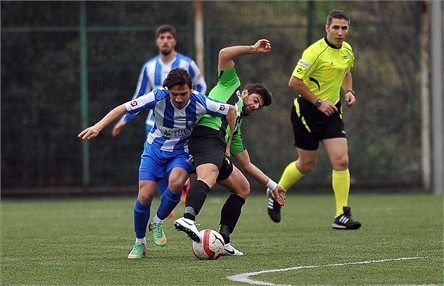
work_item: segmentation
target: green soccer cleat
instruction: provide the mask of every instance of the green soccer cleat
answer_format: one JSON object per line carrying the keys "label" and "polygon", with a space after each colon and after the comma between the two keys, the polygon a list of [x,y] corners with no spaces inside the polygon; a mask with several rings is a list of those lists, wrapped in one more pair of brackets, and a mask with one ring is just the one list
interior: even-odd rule
{"label": "green soccer cleat", "polygon": [[143,255],[144,256],[145,256],[147,251],[144,243],[135,243],[128,256],[128,259],[141,259]]}
{"label": "green soccer cleat", "polygon": [[153,235],[153,240],[156,245],[161,247],[165,246],[167,242],[167,238],[163,230],[163,226],[162,223],[153,223],[152,221],[149,228]]}

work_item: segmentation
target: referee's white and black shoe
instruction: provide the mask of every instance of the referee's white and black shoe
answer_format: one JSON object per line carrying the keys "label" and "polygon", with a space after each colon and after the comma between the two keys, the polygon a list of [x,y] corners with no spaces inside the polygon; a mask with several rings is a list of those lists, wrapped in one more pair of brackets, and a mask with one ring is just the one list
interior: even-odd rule
{"label": "referee's white and black shoe", "polygon": [[267,190],[267,206],[268,214],[272,221],[276,223],[279,223],[281,220],[281,207],[274,199],[272,193],[272,189],[271,191],[268,187]]}
{"label": "referee's white and black shoe", "polygon": [[335,218],[332,224],[332,228],[340,230],[353,230],[358,229],[361,227],[361,223],[358,221],[353,220],[351,214],[351,208],[344,205],[343,210],[343,214],[342,214]]}

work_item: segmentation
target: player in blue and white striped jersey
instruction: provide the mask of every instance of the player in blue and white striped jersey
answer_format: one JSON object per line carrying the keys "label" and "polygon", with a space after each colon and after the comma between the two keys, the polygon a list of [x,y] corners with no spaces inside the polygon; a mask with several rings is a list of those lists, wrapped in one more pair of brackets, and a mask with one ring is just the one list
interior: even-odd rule
{"label": "player in blue and white striped jersey", "polygon": [[[151,108],[155,114],[155,123],[144,145],[139,171],[139,193],[134,205],[134,227],[136,235],[136,241],[128,257],[129,259],[142,258],[146,253],[146,231],[149,219],[151,203],[156,191],[158,181],[166,175],[169,179],[169,184],[162,197],[157,216],[165,218],[179,201],[171,199],[173,195],[179,193],[192,168],[188,151],[187,140],[194,127],[204,114],[225,118],[233,131],[236,123],[237,111],[234,106],[216,101],[209,98],[205,95],[192,90],[191,78],[186,70],[180,68],[171,70],[163,84],[164,88],[158,88],[136,99],[116,107],[95,124],[79,133],[78,137],[82,139],[90,139],[96,137],[104,128],[127,112],[134,113]],[[166,245],[166,238],[161,225],[152,223],[154,240],[157,245],[162,246]]]}
{"label": "player in blue and white striped jersey", "polygon": [[[156,43],[159,53],[143,64],[139,77],[137,87],[132,99],[135,99],[151,91],[155,88],[160,87],[170,71],[175,68],[183,68],[188,71],[192,79],[193,88],[199,92],[205,94],[207,89],[207,85],[197,65],[194,60],[176,51],[175,47],[177,43],[177,32],[174,26],[168,25],[162,25],[157,28],[155,35],[156,39]],[[124,126],[133,119],[136,114],[126,113],[114,127],[112,132],[113,136],[118,136]],[[146,138],[154,124],[154,112],[150,110],[147,117],[145,127]],[[158,183],[158,192],[160,196],[169,182],[165,180]],[[186,193],[190,186],[189,180],[187,180],[182,193],[183,200],[185,200]],[[174,210],[170,215],[174,216]]]}

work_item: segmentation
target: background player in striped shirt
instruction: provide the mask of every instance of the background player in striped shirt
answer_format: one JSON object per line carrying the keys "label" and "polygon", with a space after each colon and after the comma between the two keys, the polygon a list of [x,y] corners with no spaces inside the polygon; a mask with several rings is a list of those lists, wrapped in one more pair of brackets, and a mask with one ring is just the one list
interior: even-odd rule
{"label": "background player in striped shirt", "polygon": [[[348,147],[343,119],[343,111],[341,101],[341,87],[345,93],[345,102],[346,106],[352,106],[356,100],[353,85],[351,70],[354,64],[354,55],[351,46],[345,40],[349,32],[350,19],[343,11],[335,10],[328,15],[325,27],[326,36],[310,46],[304,51],[291,76],[288,85],[297,95],[291,110],[291,118],[298,158],[286,167],[279,182],[287,190],[313,169],[317,161],[319,143],[322,143],[330,160],[332,168],[332,185],[335,196],[336,206],[336,214],[332,225],[333,229],[357,229],[361,227],[361,223],[351,218],[351,209],[348,205],[350,182]],[[278,223],[281,219],[281,206],[274,201],[268,189],[268,214],[273,221]]]}
{"label": "background player in striped shirt", "polygon": [[[149,92],[155,88],[160,87],[170,71],[175,68],[184,68],[191,75],[193,88],[199,92],[205,94],[207,89],[207,85],[197,65],[194,60],[176,51],[175,47],[177,43],[177,32],[174,26],[165,24],[158,27],[155,33],[156,41],[156,45],[158,48],[158,54],[144,63],[141,70],[136,90],[133,99],[135,99]],[[133,119],[136,114],[127,113],[117,122],[112,131],[113,136],[118,136],[124,126]],[[154,113],[150,109],[146,121],[146,135],[147,137],[154,124]],[[168,183],[166,179],[158,183],[158,192],[161,196]],[[182,191],[182,200],[184,201],[187,192],[191,184],[188,179]],[[174,210],[169,217],[175,217]]]}
{"label": "background player in striped shirt", "polygon": [[[155,123],[149,134],[144,146],[139,169],[139,193],[134,205],[134,227],[136,235],[136,241],[128,257],[129,259],[142,258],[146,253],[146,230],[149,220],[151,203],[157,188],[157,182],[165,176],[169,177],[169,184],[162,197],[157,214],[165,218],[178,202],[171,198],[176,193],[180,193],[182,187],[192,169],[187,142],[194,127],[203,115],[208,114],[212,116],[225,117],[231,127],[235,128],[237,113],[236,108],[231,105],[215,101],[192,89],[191,78],[187,71],[181,68],[177,68],[170,71],[161,88],[157,88],[142,96],[118,106],[112,110],[96,124],[82,131],[77,137],[84,139],[90,139],[97,136],[101,130],[127,112],[136,113],[144,110],[153,109],[155,116]],[[160,235],[154,238],[155,244],[162,246],[166,244],[166,237],[161,226],[155,226]]]}

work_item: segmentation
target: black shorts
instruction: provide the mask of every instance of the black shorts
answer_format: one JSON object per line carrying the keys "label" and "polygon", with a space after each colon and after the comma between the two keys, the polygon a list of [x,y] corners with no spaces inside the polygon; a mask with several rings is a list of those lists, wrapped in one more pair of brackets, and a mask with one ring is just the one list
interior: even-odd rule
{"label": "black shorts", "polygon": [[319,146],[319,142],[326,139],[337,138],[346,138],[346,133],[344,127],[344,123],[342,119],[342,109],[340,101],[336,105],[339,111],[330,116],[326,116],[311,103],[299,97],[297,101],[299,112],[298,114],[295,105],[292,106],[291,113],[291,119],[296,147],[306,150],[317,150]]}
{"label": "black shorts", "polygon": [[210,163],[216,165],[220,171],[217,180],[223,180],[227,178],[231,175],[233,168],[232,164],[229,159],[225,157],[226,143],[224,136],[220,131],[203,126],[196,126],[194,129],[188,141],[189,151],[192,157],[194,168],[203,164]]}

